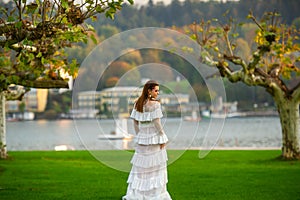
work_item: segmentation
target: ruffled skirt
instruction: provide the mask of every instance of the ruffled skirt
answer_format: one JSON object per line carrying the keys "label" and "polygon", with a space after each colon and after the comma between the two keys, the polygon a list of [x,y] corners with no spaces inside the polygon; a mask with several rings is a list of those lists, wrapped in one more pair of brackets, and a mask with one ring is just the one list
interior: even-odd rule
{"label": "ruffled skirt", "polygon": [[137,145],[135,153],[131,161],[132,165],[132,168],[127,181],[128,185],[127,192],[125,196],[123,196],[122,200],[172,200],[167,190],[166,185],[168,181],[167,176],[167,154],[166,149],[160,149],[160,145],[156,144],[157,145]]}
{"label": "ruffled skirt", "polygon": [[[159,134],[153,124],[153,123],[148,124],[150,125],[140,125],[140,132],[136,135],[135,140],[136,143],[142,145],[148,145],[163,144],[168,142],[168,138],[167,138],[166,134]],[[156,151],[158,150],[154,150],[152,151]]]}

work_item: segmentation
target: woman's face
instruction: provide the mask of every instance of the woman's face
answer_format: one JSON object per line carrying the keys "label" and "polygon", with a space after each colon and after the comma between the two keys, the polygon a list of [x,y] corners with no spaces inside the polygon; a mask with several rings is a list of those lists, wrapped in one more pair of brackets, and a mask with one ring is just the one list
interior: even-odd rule
{"label": "woman's face", "polygon": [[159,93],[159,86],[155,86],[152,90],[149,90],[149,92],[152,98],[156,99]]}

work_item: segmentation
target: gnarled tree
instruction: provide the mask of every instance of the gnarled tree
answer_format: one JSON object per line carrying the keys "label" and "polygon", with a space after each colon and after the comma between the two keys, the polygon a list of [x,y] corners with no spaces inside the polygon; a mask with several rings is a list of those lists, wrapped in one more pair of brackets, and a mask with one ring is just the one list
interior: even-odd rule
{"label": "gnarled tree", "polygon": [[[0,142],[1,158],[5,158],[7,155],[5,135],[5,101],[7,98],[12,99],[20,99],[27,90],[22,87],[16,87],[20,85],[26,88],[68,88],[68,81],[65,75],[76,76],[78,64],[75,59],[69,64],[64,49],[78,42],[86,42],[92,27],[84,23],[89,18],[96,20],[99,13],[103,13],[107,17],[113,18],[115,13],[121,9],[125,0],[38,0],[34,1],[20,0],[13,0],[15,6],[11,8],[0,7],[0,109],[1,113],[0,120]],[[17,88],[22,88],[17,91],[10,89],[12,85]],[[126,0],[126,1],[133,5],[133,0]]]}
{"label": "gnarled tree", "polygon": [[[279,22],[280,18],[279,14],[275,12],[266,13],[259,21],[251,12],[247,17],[257,25],[256,35],[254,39],[256,44],[250,59],[238,56],[235,39],[239,36],[236,32],[237,23],[230,18],[227,24],[222,24],[216,20],[204,22],[192,25],[193,34],[192,36],[203,48],[201,57],[205,63],[218,69],[222,77],[226,78],[232,82],[242,82],[250,86],[257,86],[264,87],[268,93],[272,96],[276,104],[280,118],[282,130],[282,157],[286,159],[300,159],[300,147],[299,114],[300,84],[298,77],[300,70],[298,65],[300,60],[299,53],[300,48],[299,41],[299,32],[296,28]],[[216,21],[216,25],[212,24]]]}

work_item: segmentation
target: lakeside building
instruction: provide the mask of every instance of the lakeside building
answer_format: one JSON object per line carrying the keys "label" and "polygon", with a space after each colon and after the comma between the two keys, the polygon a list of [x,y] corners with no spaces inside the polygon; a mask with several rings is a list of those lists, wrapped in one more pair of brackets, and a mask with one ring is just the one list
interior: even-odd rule
{"label": "lakeside building", "polygon": [[79,92],[77,98],[77,109],[71,109],[69,114],[70,116],[70,118],[95,118],[99,112],[99,110],[100,104],[101,97],[100,96],[101,93],[98,91],[82,91],[84,92]]}
{"label": "lakeside building", "polygon": [[77,101],[78,107],[70,111],[71,117],[76,118],[93,118],[97,117],[104,118],[108,118],[116,115],[120,117],[129,117],[129,112],[132,108],[135,100],[138,98],[142,91],[142,88],[134,87],[124,87],[121,86],[117,87],[107,88],[100,91],[86,91],[78,93]]}
{"label": "lakeside building", "polygon": [[[71,111],[71,117],[76,118],[93,118],[97,117],[101,118],[122,117],[129,117],[131,111],[136,100],[140,95],[142,91],[142,88],[134,87],[125,87],[120,86],[116,87],[108,88],[100,91],[86,91],[78,93],[78,109]],[[188,94],[160,94],[159,98],[163,108],[164,112],[168,113],[169,116],[176,116],[193,110],[195,105],[190,103]]]}
{"label": "lakeside building", "polygon": [[100,111],[100,115],[116,115],[120,117],[129,117],[131,111],[133,107],[134,103],[141,93],[143,88],[135,87],[122,87],[121,86],[117,87],[107,88],[101,91]]}
{"label": "lakeside building", "polygon": [[22,100],[23,101],[14,100],[16,101],[6,101],[6,106],[5,104],[6,111],[8,115],[8,119],[26,119],[30,120],[34,119],[34,112],[44,112],[47,104],[48,90],[46,89],[38,89],[32,88],[30,91],[25,94]]}
{"label": "lakeside building", "polygon": [[93,110],[100,107],[101,99],[101,92],[97,91],[86,91],[82,92],[79,92],[78,95],[77,100],[78,98],[78,109],[81,110]]}
{"label": "lakeside building", "polygon": [[164,112],[166,112],[168,116],[173,117],[178,116],[183,113],[186,113],[189,108],[188,108],[190,105],[189,99],[189,95],[187,94],[160,94],[159,97],[161,104],[163,108]]}
{"label": "lakeside building", "polygon": [[32,88],[29,92],[24,95],[24,99],[23,100],[25,104],[25,110],[35,112],[41,112],[45,111],[47,103],[48,91],[47,89],[38,89]]}

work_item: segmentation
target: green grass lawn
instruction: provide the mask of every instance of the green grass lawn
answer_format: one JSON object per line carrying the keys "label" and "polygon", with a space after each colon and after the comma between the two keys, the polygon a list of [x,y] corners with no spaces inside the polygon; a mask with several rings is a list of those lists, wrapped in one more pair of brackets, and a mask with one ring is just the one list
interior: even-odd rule
{"label": "green grass lawn", "polygon": [[[275,158],[281,153],[275,150],[265,151],[260,150],[246,151],[213,151],[203,159],[198,159],[198,151],[188,150],[180,158],[168,166],[169,181],[168,186],[169,192],[174,200],[219,200],[248,200],[252,199],[259,200],[300,200],[300,161],[281,161]],[[9,152],[10,159],[6,160],[0,160],[0,199],[6,200],[37,199],[45,200],[64,199],[89,199],[118,200],[125,194],[127,186],[126,182],[128,174],[108,167],[97,160],[87,151],[68,151],[62,152],[46,151],[44,152]],[[100,151],[107,155],[112,154],[115,156],[119,153],[115,151]],[[176,151],[170,150],[168,154],[170,158],[174,155],[176,155]]]}

